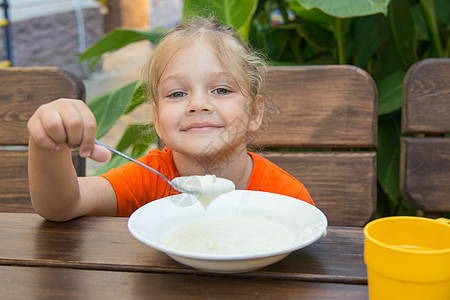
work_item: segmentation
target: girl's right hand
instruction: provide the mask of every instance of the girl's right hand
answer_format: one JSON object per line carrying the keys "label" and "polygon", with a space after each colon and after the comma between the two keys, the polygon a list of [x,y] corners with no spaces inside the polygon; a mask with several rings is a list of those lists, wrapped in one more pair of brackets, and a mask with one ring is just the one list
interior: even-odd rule
{"label": "girl's right hand", "polygon": [[80,100],[62,98],[43,105],[38,108],[29,120],[27,125],[31,140],[40,147],[49,151],[58,151],[63,145],[73,149],[79,148],[79,155],[84,158],[88,157],[96,161],[103,162],[108,161],[111,155],[108,150],[100,146],[94,144],[96,133],[97,124],[94,115],[85,103]]}

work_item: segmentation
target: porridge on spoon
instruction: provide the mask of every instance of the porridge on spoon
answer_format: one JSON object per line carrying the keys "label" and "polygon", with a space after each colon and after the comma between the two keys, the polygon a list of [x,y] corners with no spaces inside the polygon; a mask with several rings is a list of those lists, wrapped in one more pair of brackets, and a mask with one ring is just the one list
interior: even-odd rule
{"label": "porridge on spoon", "polygon": [[235,189],[235,184],[230,180],[218,177],[214,175],[207,175],[201,176],[198,175],[194,176],[184,176],[175,178],[173,181],[177,183],[181,187],[187,190],[195,189],[200,191],[199,195],[195,196],[205,209],[210,205],[212,201],[222,194],[230,192]]}

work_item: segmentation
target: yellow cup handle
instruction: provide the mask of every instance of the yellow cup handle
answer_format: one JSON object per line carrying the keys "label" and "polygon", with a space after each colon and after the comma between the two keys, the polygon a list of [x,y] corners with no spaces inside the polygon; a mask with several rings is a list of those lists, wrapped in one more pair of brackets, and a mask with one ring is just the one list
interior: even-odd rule
{"label": "yellow cup handle", "polygon": [[450,226],[450,219],[445,218],[441,217],[441,218],[436,219],[436,221],[442,223],[446,224]]}

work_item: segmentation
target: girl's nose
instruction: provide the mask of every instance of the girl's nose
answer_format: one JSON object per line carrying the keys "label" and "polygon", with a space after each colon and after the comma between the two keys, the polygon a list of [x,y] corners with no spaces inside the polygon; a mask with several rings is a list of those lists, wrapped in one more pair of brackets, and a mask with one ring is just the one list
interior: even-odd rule
{"label": "girl's nose", "polygon": [[208,95],[204,93],[192,93],[189,98],[189,100],[187,103],[186,112],[187,114],[191,114],[201,112],[209,113],[213,112],[214,108],[209,99]]}

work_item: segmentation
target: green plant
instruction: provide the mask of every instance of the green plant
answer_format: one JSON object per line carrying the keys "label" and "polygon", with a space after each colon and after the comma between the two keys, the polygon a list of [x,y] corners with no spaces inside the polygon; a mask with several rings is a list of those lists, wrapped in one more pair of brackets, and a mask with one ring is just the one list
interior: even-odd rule
{"label": "green plant", "polygon": [[[234,28],[255,48],[267,54],[271,65],[293,64],[352,64],[367,70],[376,81],[379,94],[378,178],[379,196],[377,216],[401,214],[408,214],[414,212],[403,201],[399,188],[399,150],[402,83],[407,70],[416,61],[432,57],[450,57],[450,2],[446,0],[340,0],[250,0],[246,1],[234,0],[186,0],[183,16],[187,17],[193,14],[209,15],[213,13],[218,19]],[[117,120],[121,112],[130,112],[144,101],[143,84],[138,82],[93,100],[88,103],[101,121],[99,125],[99,135],[107,131]],[[148,32],[127,30],[114,30],[81,56],[81,60],[98,61],[103,53],[115,50],[130,43],[146,39],[155,44],[169,29],[159,29]],[[131,133],[123,137],[119,145],[123,151],[131,145],[135,155],[139,155],[142,143]],[[275,10],[281,15],[282,21],[274,24],[273,19]],[[104,111],[106,107],[117,110],[113,116]],[[154,133],[147,135],[148,141],[155,137]]]}
{"label": "green plant", "polygon": [[98,2],[103,6],[107,6],[107,0],[95,0]]}

